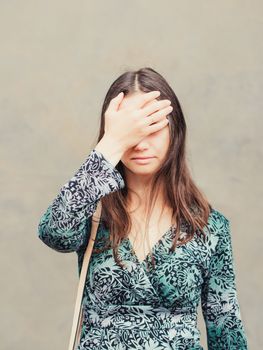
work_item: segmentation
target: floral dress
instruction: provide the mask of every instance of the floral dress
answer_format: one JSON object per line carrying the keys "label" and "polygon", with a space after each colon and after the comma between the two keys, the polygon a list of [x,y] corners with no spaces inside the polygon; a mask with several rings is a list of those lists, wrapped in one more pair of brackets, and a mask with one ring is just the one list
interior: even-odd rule
{"label": "floral dress", "polygon": [[[155,269],[151,268],[149,253],[142,262],[137,257],[128,238],[123,239],[119,248],[120,257],[125,265],[124,270],[115,263],[112,248],[100,253],[93,253],[90,259],[83,295],[83,325],[78,350],[105,349],[124,350],[128,349],[167,350],[204,349],[200,344],[200,332],[197,326],[197,310],[200,300],[207,333],[208,350],[247,350],[247,341],[241,317],[237,296],[229,219],[212,207],[208,222],[210,233],[205,226],[206,239],[196,234],[192,240],[176,248],[175,252],[169,251],[175,232],[173,225],[154,246],[152,251],[155,258],[156,265]],[[78,257],[78,273],[80,274],[83,258],[91,232],[91,216],[95,211],[100,198],[125,186],[124,181],[119,171],[98,151],[94,148],[74,176],[61,188],[57,196],[40,218],[38,229],[38,236],[50,248],[63,253],[76,252]],[[109,233],[100,220],[94,247],[100,248],[101,238],[109,237]],[[183,224],[180,229],[182,234],[188,230]]]}

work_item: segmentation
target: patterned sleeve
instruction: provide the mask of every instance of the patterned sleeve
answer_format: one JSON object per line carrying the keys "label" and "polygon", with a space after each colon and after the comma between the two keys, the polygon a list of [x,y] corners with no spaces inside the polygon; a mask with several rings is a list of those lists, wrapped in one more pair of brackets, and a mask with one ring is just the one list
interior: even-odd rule
{"label": "patterned sleeve", "polygon": [[100,198],[125,186],[123,178],[117,169],[97,150],[93,149],[83,164],[71,179],[62,187],[54,200],[41,217],[38,227],[38,236],[46,245],[59,252],[69,252],[78,251],[81,247],[87,243],[89,230],[91,222],[91,216],[95,211]]}
{"label": "patterned sleeve", "polygon": [[221,350],[225,349],[232,350],[247,350],[247,341],[244,328],[242,322],[236,287],[235,276],[235,271],[233,259],[232,242],[229,221],[226,217],[222,215],[220,221],[219,237],[209,264],[209,269],[202,288],[201,301],[202,311],[206,326],[208,350]]}

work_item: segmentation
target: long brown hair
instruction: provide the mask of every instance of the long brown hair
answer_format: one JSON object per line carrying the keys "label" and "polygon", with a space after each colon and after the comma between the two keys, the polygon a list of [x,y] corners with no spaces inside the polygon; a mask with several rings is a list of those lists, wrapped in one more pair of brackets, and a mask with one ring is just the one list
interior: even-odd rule
{"label": "long brown hair", "polygon": [[[191,177],[186,158],[186,126],[185,119],[180,104],[176,95],[163,76],[150,67],[146,67],[135,71],[127,71],[118,77],[111,85],[105,97],[102,108],[100,123],[100,129],[97,144],[104,135],[105,120],[104,115],[112,98],[122,91],[124,95],[131,94],[138,91],[147,92],[155,90],[160,90],[160,96],[156,99],[170,99],[173,109],[169,116],[170,140],[168,149],[165,160],[159,170],[154,173],[152,179],[146,217],[146,231],[148,230],[149,218],[157,196],[161,183],[163,184],[165,198],[168,206],[172,208],[173,218],[177,224],[171,251],[175,251],[176,246],[184,244],[193,238],[195,231],[204,235],[203,226],[207,224],[210,212],[212,208],[205,196],[197,187]],[[127,198],[128,190],[127,186],[117,191],[111,193],[101,198],[102,210],[101,219],[106,229],[109,229],[111,239],[103,249],[95,250],[97,253],[112,247],[115,261],[119,266],[124,267],[118,255],[118,248],[122,239],[126,237],[131,228],[131,219],[127,207]],[[186,237],[182,240],[180,238],[180,230],[182,222],[186,224],[188,228]],[[122,176],[126,185],[124,167],[123,163],[120,160],[116,167]],[[151,251],[150,251],[152,263],[155,267],[155,261]]]}

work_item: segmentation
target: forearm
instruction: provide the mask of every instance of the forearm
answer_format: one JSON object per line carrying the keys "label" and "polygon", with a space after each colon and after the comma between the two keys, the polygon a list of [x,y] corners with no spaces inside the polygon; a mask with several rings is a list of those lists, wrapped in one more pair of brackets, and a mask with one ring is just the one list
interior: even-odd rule
{"label": "forearm", "polygon": [[95,211],[100,198],[125,186],[124,181],[117,169],[98,151],[93,149],[86,160],[75,174],[60,190],[57,196],[42,216],[38,228],[39,238],[50,247],[61,252],[70,252],[78,250],[85,242],[86,237],[89,232],[86,232],[88,225],[88,220]]}

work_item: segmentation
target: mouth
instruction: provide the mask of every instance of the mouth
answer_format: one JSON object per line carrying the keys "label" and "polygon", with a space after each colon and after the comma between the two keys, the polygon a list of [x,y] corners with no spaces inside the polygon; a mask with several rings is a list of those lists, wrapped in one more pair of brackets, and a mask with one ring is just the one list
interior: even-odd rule
{"label": "mouth", "polygon": [[156,157],[135,157],[130,159],[136,160],[134,159],[138,160],[142,160],[154,158]]}

